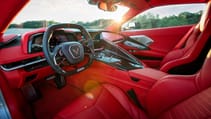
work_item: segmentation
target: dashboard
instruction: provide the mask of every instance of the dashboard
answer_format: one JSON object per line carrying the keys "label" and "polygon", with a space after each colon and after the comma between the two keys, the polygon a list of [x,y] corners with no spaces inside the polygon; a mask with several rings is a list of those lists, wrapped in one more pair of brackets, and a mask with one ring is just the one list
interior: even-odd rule
{"label": "dashboard", "polygon": [[[26,71],[30,71],[38,69],[47,65],[47,62],[44,56],[42,49],[43,48],[42,43],[44,33],[45,29],[41,29],[41,30],[34,31],[23,34],[20,41],[20,45],[16,46],[17,47],[12,46],[6,49],[1,50],[2,55],[0,56],[5,56],[7,57],[2,57],[1,60],[0,68],[4,70],[5,71],[11,71],[22,68]],[[117,43],[107,40],[97,39],[93,38],[100,32],[98,31],[93,31],[89,32],[91,36],[94,41],[95,51],[96,49],[95,55],[95,59],[104,63],[105,63],[122,70],[128,70],[132,69],[143,68],[142,64],[136,63],[139,61],[133,61],[130,59],[135,59],[134,57],[130,55],[120,47],[115,44]],[[50,48],[53,52],[54,47],[58,45],[63,42],[72,41],[77,41],[84,40],[84,38],[80,32],[78,31],[60,30],[56,30],[52,35],[50,41],[49,39]],[[9,54],[15,54],[13,55],[7,55]]]}
{"label": "dashboard", "polygon": [[[0,49],[0,67],[2,72],[9,82],[12,87],[21,87],[25,83],[30,81],[30,82],[42,79],[54,74],[55,73],[52,69],[48,64],[44,56],[42,49],[42,41],[45,29],[39,29],[37,30],[31,31],[21,35],[21,36],[14,40],[11,44],[4,48]],[[95,52],[94,58],[95,60],[106,64],[121,70],[129,70],[143,68],[143,66],[140,62],[136,61],[134,57],[123,50],[114,43],[109,41],[100,39],[94,40]],[[79,31],[56,30],[53,34],[50,40],[50,49],[54,49],[55,46],[63,42],[70,41],[76,41],[83,40],[83,37]],[[88,33],[91,35],[93,39],[100,31],[92,31]],[[9,39],[4,39],[7,40]]]}

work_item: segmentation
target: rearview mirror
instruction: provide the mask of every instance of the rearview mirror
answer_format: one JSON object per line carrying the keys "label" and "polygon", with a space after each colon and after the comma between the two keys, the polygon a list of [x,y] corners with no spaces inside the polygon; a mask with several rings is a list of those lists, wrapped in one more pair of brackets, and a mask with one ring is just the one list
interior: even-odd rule
{"label": "rearview mirror", "polygon": [[117,10],[117,5],[115,5],[119,3],[123,0],[87,0],[89,4],[94,5],[98,5],[98,8],[105,11],[113,12]]}
{"label": "rearview mirror", "polygon": [[104,2],[99,2],[98,4],[98,8],[105,11],[113,12],[117,10],[117,6],[115,4]]}

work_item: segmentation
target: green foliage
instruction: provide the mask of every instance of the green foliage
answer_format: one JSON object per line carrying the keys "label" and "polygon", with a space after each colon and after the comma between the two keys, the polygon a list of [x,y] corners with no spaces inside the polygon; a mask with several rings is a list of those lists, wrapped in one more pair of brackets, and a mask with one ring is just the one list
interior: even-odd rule
{"label": "green foliage", "polygon": [[10,24],[9,28],[39,28],[48,26],[53,24],[57,24],[59,22],[51,21],[47,21],[44,20],[40,21],[27,21],[21,24]]}
{"label": "green foliage", "polygon": [[10,23],[9,28],[18,28],[21,27],[17,24],[11,24]]}
{"label": "green foliage", "polygon": [[[42,20],[44,21],[27,21],[21,24],[12,24],[8,27],[11,28],[37,28],[46,27],[53,24],[57,24],[60,22],[50,21],[46,21]],[[98,19],[100,20],[96,20],[91,22],[80,22],[82,21],[75,22],[73,23],[78,24],[84,26],[85,28],[92,29],[102,29],[104,28],[113,22],[113,20],[109,19]]]}
{"label": "green foliage", "polygon": [[128,23],[135,22],[137,24],[135,28],[131,28],[134,29],[142,29],[157,28],[162,27],[175,26],[186,25],[193,24],[197,23],[200,19],[202,12],[203,11],[200,11],[196,13],[183,12],[176,16],[177,15],[174,15],[166,17],[160,18],[159,15],[155,15],[151,13],[146,14],[137,16],[137,17],[133,19]]}
{"label": "green foliage", "polygon": [[80,21],[75,23],[81,25],[86,28],[89,29],[103,29],[113,22],[113,20],[105,19],[98,19],[100,20],[96,20],[91,22],[82,22]]}
{"label": "green foliage", "polygon": [[23,28],[39,28],[43,26],[45,24],[41,21],[28,21],[23,23]]}

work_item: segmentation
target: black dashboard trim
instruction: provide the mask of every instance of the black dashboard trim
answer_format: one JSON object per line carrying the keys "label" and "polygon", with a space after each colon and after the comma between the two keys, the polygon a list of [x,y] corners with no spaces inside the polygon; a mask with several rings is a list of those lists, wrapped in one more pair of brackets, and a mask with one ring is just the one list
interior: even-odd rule
{"label": "black dashboard trim", "polygon": [[36,60],[35,60],[27,63],[18,65],[11,67],[7,67],[7,63],[6,65],[0,65],[0,68],[5,71],[11,71],[22,68],[33,65],[39,63],[46,61],[46,59],[44,58]]}

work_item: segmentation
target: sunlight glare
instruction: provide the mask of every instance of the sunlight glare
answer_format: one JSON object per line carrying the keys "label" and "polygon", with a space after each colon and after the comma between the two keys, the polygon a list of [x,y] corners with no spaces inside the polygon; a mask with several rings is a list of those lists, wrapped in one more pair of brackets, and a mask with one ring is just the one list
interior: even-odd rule
{"label": "sunlight glare", "polygon": [[117,12],[116,10],[114,13],[112,13],[110,17],[112,18],[110,19],[112,19],[116,22],[121,22],[122,20],[123,15],[130,9],[127,7],[122,6],[118,6]]}

